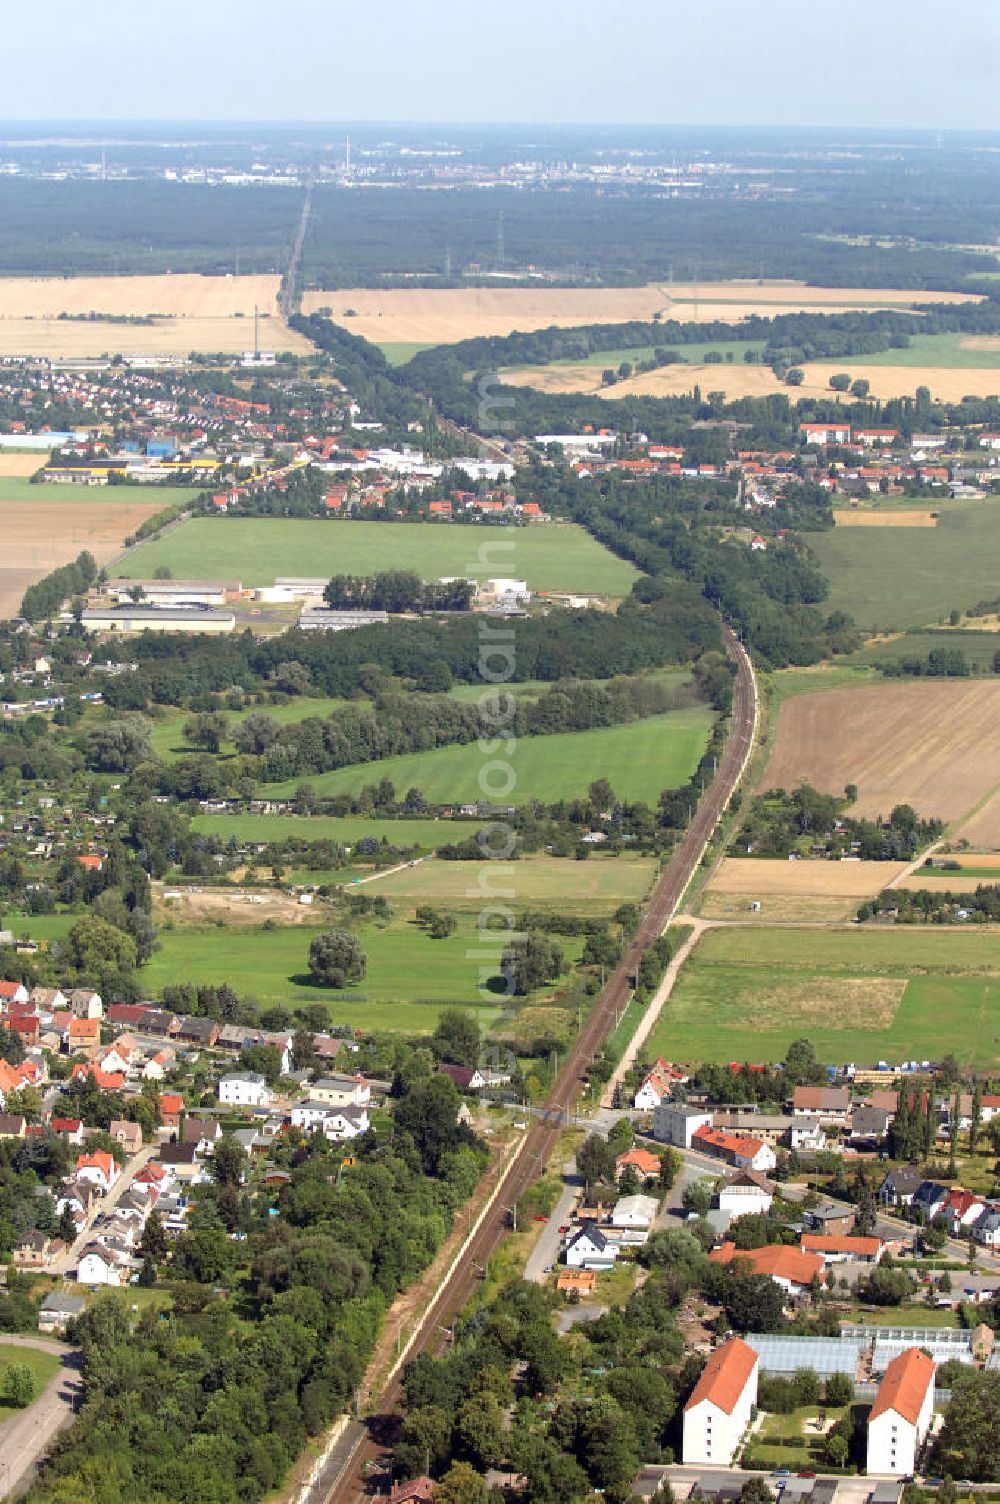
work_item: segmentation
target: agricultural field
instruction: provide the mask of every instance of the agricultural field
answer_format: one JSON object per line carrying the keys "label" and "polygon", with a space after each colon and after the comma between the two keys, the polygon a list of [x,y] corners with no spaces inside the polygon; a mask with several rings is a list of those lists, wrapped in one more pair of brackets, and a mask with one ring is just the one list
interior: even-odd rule
{"label": "agricultural field", "polygon": [[896,803],[908,802],[923,816],[953,821],[971,812],[999,781],[995,748],[1000,719],[1000,680],[925,679],[905,682],[888,681],[862,688],[837,689],[787,698],[779,707],[772,755],[759,781],[759,789],[792,788],[805,781],[824,792],[840,795],[849,783],[858,787],[858,799],[853,811],[864,816],[887,814]]}
{"label": "agricultural field", "polygon": [[[662,789],[682,786],[691,777],[703,753],[713,721],[712,711],[700,706],[639,720],[622,726],[520,739],[510,759],[516,782],[504,802],[521,803],[534,798],[549,802],[582,795],[596,778],[608,777],[618,797],[654,803]],[[475,743],[445,747],[348,767],[311,777],[262,787],[260,797],[291,798],[298,784],[307,781],[322,798],[341,793],[357,794],[365,786],[388,777],[400,791],[417,786],[430,804],[470,804],[484,797],[478,778],[488,761]]]}
{"label": "agricultural field", "polygon": [[[453,935],[436,941],[399,913],[386,925],[364,924],[356,932],[369,961],[364,981],[341,990],[314,985],[307,971],[308,948],[318,927],[192,927],[185,925],[160,932],[162,947],[140,973],[143,990],[157,992],[168,982],[217,983],[222,977],[241,995],[254,996],[261,1004],[284,1003],[293,1008],[315,1001],[328,1005],[331,1022],[368,1030],[430,1032],[442,1006],[457,1003],[477,1010],[485,1029],[497,1019],[500,1003],[479,1003],[480,953],[484,948],[473,919],[461,924]],[[578,960],[583,943],[578,939],[560,941],[569,962]]]}
{"label": "agricultural field", "polygon": [[587,861],[533,856],[513,863],[426,861],[375,880],[366,888],[393,901],[438,904],[456,912],[464,908],[482,909],[485,895],[503,890],[504,902],[517,907],[550,908],[574,914],[609,917],[621,902],[643,903],[658,871],[655,859],[595,855]]}
{"label": "agricultural field", "polygon": [[892,510],[862,509],[834,510],[835,525],[839,527],[876,527],[883,528],[936,527],[939,519],[939,513],[926,509],[898,509]]}
{"label": "agricultural field", "polygon": [[838,660],[838,664],[857,666],[888,664],[909,658],[927,659],[930,652],[937,650],[960,651],[965,657],[971,672],[993,675],[993,658],[1000,650],[1000,628],[995,617],[965,618],[958,628],[923,629],[871,639],[854,653]]}
{"label": "agricultural field", "polygon": [[[261,347],[307,354],[313,346],[288,328],[278,311],[278,276],[208,276],[180,275],[60,278],[0,278],[0,356],[16,355],[82,357],[113,353],[186,354],[193,350],[232,354],[252,347],[254,307],[261,313]],[[152,324],[116,321],[153,317]]]}
{"label": "agricultural field", "polygon": [[738,925],[707,930],[686,964],[645,1049],[651,1059],[779,1061],[792,1040],[807,1034],[825,1062],[933,1059],[952,1051],[963,1065],[988,1068],[1000,1063],[1000,1037],[996,1023],[1000,1001],[1000,929],[960,929],[754,928]]}
{"label": "agricultural field", "polygon": [[[890,862],[762,859],[726,857],[707,882],[699,911],[704,918],[731,918],[738,914],[751,922],[825,921],[850,918],[862,900],[876,895],[895,880],[904,869],[903,864]],[[750,911],[752,901],[760,903],[759,911]]]}
{"label": "agricultural field", "polygon": [[451,343],[478,336],[506,335],[514,331],[667,318],[695,322],[700,316],[735,323],[752,314],[770,316],[781,312],[804,311],[822,313],[837,309],[909,308],[923,302],[966,302],[968,295],[892,289],[820,288],[793,281],[733,280],[707,283],[591,288],[491,288],[431,289],[347,288],[307,291],[303,298],[303,313],[310,314],[328,308],[333,321],[377,344]]}
{"label": "agricultural field", "polygon": [[955,608],[960,610],[997,596],[1000,573],[1000,505],[996,500],[952,501],[942,498],[936,527],[837,528],[807,536],[818,563],[830,583],[829,607],[849,612],[863,629],[896,630],[939,623]]}
{"label": "agricultural field", "polygon": [[0,479],[6,481],[12,478],[26,478],[32,476],[41,468],[48,458],[48,451],[19,451],[0,448]]}
{"label": "agricultural field", "polygon": [[417,571],[425,581],[458,574],[481,580],[499,575],[526,579],[532,590],[579,591],[616,596],[627,594],[637,573],[631,565],[615,557],[575,524],[558,524],[520,528],[428,523],[370,523],[361,521],[316,519],[192,518],[160,540],[140,545],[111,571],[118,577],[149,578],[158,566],[167,566],[176,578],[218,577],[241,580],[244,585],[270,584],[278,575],[314,577],[339,573],[371,574],[381,569],[402,568]]}
{"label": "agricultural field", "polygon": [[142,522],[174,501],[196,494],[179,488],[162,489],[134,486],[87,488],[36,487],[23,478],[0,478],[0,618],[17,615],[26,587],[58,566],[71,561],[84,549],[89,550],[100,565],[106,563],[119,552],[125,539]]}

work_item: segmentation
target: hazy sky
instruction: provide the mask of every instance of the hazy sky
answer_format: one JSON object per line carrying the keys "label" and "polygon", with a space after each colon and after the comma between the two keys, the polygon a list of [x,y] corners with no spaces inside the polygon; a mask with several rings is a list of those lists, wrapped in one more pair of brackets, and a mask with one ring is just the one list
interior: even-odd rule
{"label": "hazy sky", "polygon": [[794,124],[1000,128],[1000,6],[993,0],[841,0],[825,7],[798,0],[549,0],[270,0],[48,0],[44,6],[5,5],[0,116],[9,119],[256,119]]}

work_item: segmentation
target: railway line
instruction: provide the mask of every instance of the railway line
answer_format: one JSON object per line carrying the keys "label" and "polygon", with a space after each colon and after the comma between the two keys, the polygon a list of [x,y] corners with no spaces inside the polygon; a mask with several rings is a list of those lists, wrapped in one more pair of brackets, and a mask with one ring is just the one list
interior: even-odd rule
{"label": "railway line", "polygon": [[[730,631],[724,628],[726,650],[736,667],[730,733],[716,772],[668,866],[663,871],[634,938],[607,983],[566,1058],[541,1113],[529,1120],[529,1127],[501,1175],[498,1195],[482,1216],[466,1246],[464,1257],[430,1302],[409,1345],[407,1358],[442,1349],[452,1324],[470,1298],[483,1271],[510,1227],[510,1210],[542,1171],[586,1084],[588,1070],[614,1028],[630,994],[642,954],[662,932],[680,902],[717,825],[744,774],[753,745],[757,716],[757,687],[748,652]],[[377,1414],[367,1425],[355,1420],[340,1442],[328,1470],[331,1474],[308,1499],[308,1504],[354,1504],[365,1497],[367,1474],[385,1449],[385,1420],[396,1411],[402,1394],[398,1373],[391,1378],[377,1401]]]}

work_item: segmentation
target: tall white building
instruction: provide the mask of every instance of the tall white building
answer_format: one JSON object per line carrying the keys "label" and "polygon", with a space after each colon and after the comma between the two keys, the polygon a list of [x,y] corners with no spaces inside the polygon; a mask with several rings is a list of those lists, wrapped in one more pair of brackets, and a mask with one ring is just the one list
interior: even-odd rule
{"label": "tall white building", "polygon": [[935,1385],[935,1365],[933,1359],[921,1349],[909,1348],[893,1359],[885,1371],[868,1421],[867,1474],[911,1475],[915,1472],[917,1457],[931,1426]]}
{"label": "tall white building", "polygon": [[758,1354],[745,1342],[736,1336],[711,1354],[699,1380],[684,1408],[683,1423],[683,1461],[684,1465],[731,1464],[750,1421],[757,1394],[759,1369]]}

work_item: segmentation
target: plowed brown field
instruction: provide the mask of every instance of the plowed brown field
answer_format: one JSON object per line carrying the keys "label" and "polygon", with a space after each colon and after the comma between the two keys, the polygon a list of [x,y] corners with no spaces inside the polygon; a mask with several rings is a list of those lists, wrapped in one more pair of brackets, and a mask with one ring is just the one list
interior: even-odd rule
{"label": "plowed brown field", "polygon": [[[761,789],[792,788],[805,781],[825,792],[840,794],[849,782],[858,785],[857,811],[863,815],[888,814],[895,803],[908,802],[922,815],[954,820],[971,810],[1000,780],[1000,683],[993,681],[928,681],[843,689],[801,695],[784,701],[779,710],[774,750],[759,784]],[[991,845],[983,833],[968,837]]]}

